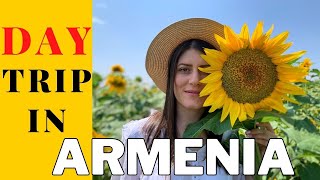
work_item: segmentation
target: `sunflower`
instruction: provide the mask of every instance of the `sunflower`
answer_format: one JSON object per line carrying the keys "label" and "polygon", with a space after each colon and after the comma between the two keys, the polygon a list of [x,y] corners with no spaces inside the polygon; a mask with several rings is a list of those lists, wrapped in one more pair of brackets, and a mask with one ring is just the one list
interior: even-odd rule
{"label": "sunflower", "polygon": [[236,120],[244,121],[250,117],[254,117],[256,110],[263,109],[270,110],[274,109],[284,114],[287,110],[283,105],[283,99],[297,104],[298,102],[288,97],[287,94],[298,95],[305,95],[304,90],[292,84],[294,82],[306,82],[305,77],[308,73],[302,68],[293,66],[289,63],[304,55],[305,51],[300,51],[284,55],[283,54],[293,43],[284,43],[288,36],[288,32],[284,32],[270,39],[270,36],[273,30],[273,26],[265,33],[263,33],[263,21],[258,23],[250,39],[248,27],[245,23],[241,30],[240,34],[236,34],[230,27],[224,25],[224,30],[225,38],[215,34],[215,38],[219,45],[221,51],[210,49],[204,49],[205,54],[200,56],[209,64],[209,67],[198,69],[209,75],[200,82],[205,84],[205,88],[201,91],[200,96],[208,96],[203,106],[211,106],[209,112],[213,112],[217,109],[223,108],[220,121],[224,121],[229,114],[232,127]]}
{"label": "sunflower", "polygon": [[125,90],[126,84],[126,80],[123,76],[112,74],[110,74],[107,78],[106,82],[106,86],[109,86],[109,91],[112,92],[123,93]]}
{"label": "sunflower", "polygon": [[118,72],[123,73],[124,71],[124,69],[121,65],[117,64],[115,66],[114,64],[111,68],[112,73]]}
{"label": "sunflower", "polygon": [[301,68],[303,68],[308,71],[309,71],[310,68],[312,64],[311,60],[309,58],[305,58],[307,59],[303,59],[305,60],[299,64],[300,69]]}

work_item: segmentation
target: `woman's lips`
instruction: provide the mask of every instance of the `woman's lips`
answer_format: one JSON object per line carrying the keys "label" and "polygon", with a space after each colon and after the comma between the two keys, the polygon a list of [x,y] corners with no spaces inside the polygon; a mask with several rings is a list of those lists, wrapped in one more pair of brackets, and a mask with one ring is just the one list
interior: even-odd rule
{"label": "woman's lips", "polygon": [[191,95],[199,95],[200,91],[188,90],[185,91],[185,92]]}

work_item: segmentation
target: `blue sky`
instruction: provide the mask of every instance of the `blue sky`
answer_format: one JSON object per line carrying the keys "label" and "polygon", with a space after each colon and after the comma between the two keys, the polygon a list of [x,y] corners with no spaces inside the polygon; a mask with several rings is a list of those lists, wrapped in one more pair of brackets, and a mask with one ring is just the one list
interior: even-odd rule
{"label": "blue sky", "polygon": [[230,26],[238,33],[244,23],[248,23],[251,34],[259,20],[264,21],[264,29],[268,30],[273,23],[274,25],[273,36],[287,30],[290,32],[287,42],[293,42],[293,45],[286,53],[302,50],[308,50],[304,57],[309,57],[314,63],[313,67],[320,69],[320,51],[319,47],[320,39],[320,10],[320,2],[316,0],[303,1],[293,0],[270,0],[266,1],[258,0],[199,0],[195,1],[185,0],[93,0],[93,70],[104,76],[110,72],[110,67],[115,64],[121,64],[126,70],[125,75],[130,77],[141,76],[146,83],[151,81],[146,72],[144,63],[147,49],[153,38],[165,27],[177,21],[188,18],[195,17],[202,17],[211,19]]}

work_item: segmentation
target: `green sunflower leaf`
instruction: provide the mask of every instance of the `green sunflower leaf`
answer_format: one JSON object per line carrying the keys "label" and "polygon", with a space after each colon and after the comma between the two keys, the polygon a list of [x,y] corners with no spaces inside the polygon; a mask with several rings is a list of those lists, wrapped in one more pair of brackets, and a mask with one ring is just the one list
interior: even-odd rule
{"label": "green sunflower leaf", "polygon": [[183,135],[184,138],[194,138],[198,137],[205,128],[205,127],[209,125],[207,125],[210,119],[212,119],[217,114],[213,113],[211,113],[207,115],[207,116],[196,122],[188,125]]}
{"label": "green sunflower leaf", "polygon": [[287,133],[290,138],[296,142],[298,148],[302,150],[311,152],[320,155],[320,135],[312,133],[306,132],[308,131],[300,130],[300,131],[293,128],[286,128],[288,129],[283,129],[284,132]]}
{"label": "green sunflower leaf", "polygon": [[295,120],[294,123],[295,121],[294,125],[297,129],[302,130],[300,129],[304,129],[311,133],[319,133],[319,131],[318,131],[316,126],[312,123],[310,119],[306,118],[302,120]]}
{"label": "green sunflower leaf", "polygon": [[195,138],[199,136],[203,130],[207,130],[212,132],[217,135],[220,135],[227,131],[232,129],[229,118],[227,118],[222,122],[220,122],[221,112],[222,111],[216,111],[214,112],[207,115],[207,116],[196,122],[188,125],[183,135],[184,138]]}
{"label": "green sunflower leaf", "polygon": [[313,69],[309,72],[314,73],[316,73],[318,77],[319,75],[320,77],[320,70],[316,69]]}
{"label": "green sunflower leaf", "polygon": [[256,115],[251,119],[256,120],[268,117],[274,117],[274,119],[273,118],[269,118],[265,119],[266,120],[262,122],[269,122],[270,120],[274,121],[273,120],[279,120],[279,118],[283,118],[286,119],[290,117],[292,115],[291,112],[289,112],[285,114],[281,114],[275,111],[258,111],[254,114]]}
{"label": "green sunflower leaf", "polygon": [[311,100],[312,97],[308,96],[310,95],[303,96],[297,95],[293,97],[298,101],[302,103],[312,103]]}
{"label": "green sunflower leaf", "polygon": [[315,179],[316,177],[320,177],[320,165],[315,163],[310,163],[306,164],[302,164],[297,167],[297,170],[299,175],[302,180],[307,179],[305,180],[310,179]]}
{"label": "green sunflower leaf", "polygon": [[217,135],[220,135],[227,131],[232,129],[229,116],[222,122],[220,120],[222,112],[218,112],[216,116],[213,118],[209,120],[209,122],[205,128],[205,129],[210,131]]}

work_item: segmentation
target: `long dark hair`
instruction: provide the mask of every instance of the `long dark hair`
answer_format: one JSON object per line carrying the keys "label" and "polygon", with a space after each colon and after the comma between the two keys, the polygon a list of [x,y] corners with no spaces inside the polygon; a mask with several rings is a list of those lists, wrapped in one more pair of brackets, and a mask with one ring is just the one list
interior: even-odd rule
{"label": "long dark hair", "polygon": [[[143,131],[145,134],[145,139],[148,145],[149,150],[152,143],[151,143],[154,138],[159,138],[164,128],[165,129],[164,134],[165,137],[160,138],[169,138],[171,142],[171,158],[173,158],[174,143],[174,139],[177,138],[176,115],[176,99],[174,93],[174,83],[178,61],[183,53],[190,49],[194,49],[204,53],[203,47],[204,48],[217,49],[212,45],[205,41],[197,39],[191,39],[184,42],[179,45],[174,51],[171,55],[168,65],[168,71],[167,82],[166,95],[164,107],[163,112],[158,112],[153,114],[150,118],[148,122],[144,127]],[[205,110],[202,116],[203,118],[208,112],[208,110]]]}

